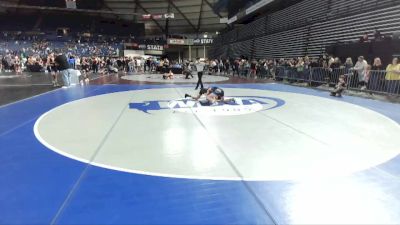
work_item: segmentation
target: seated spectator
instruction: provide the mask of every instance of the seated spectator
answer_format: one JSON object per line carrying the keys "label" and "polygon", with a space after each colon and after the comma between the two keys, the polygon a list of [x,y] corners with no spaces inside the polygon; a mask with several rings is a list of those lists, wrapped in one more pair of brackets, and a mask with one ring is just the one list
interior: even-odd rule
{"label": "seated spectator", "polygon": [[182,74],[185,75],[185,79],[191,79],[188,77],[194,78],[194,75],[193,77],[191,66],[189,64],[185,64],[183,68],[183,70]]}
{"label": "seated spectator", "polygon": [[369,42],[369,38],[368,33],[365,33],[360,39],[360,43],[364,43]]}
{"label": "seated spectator", "polygon": [[375,42],[376,41],[380,41],[384,38],[383,37],[381,33],[378,29],[375,29],[373,34]]}
{"label": "seated spectator", "polygon": [[344,91],[346,87],[345,77],[346,76],[342,75],[339,77],[339,81],[335,87],[335,89],[331,92],[331,96],[340,97],[342,97],[342,92]]}
{"label": "seated spectator", "polygon": [[174,75],[171,69],[169,72],[170,73],[167,73],[163,75],[163,79],[168,80],[166,79],[170,80],[174,79]]}

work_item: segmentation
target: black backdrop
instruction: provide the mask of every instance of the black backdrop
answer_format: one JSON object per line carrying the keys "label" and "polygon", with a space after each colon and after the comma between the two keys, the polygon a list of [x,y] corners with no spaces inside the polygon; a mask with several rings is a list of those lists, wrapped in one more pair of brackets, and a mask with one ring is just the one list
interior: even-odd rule
{"label": "black backdrop", "polygon": [[347,57],[351,57],[354,61],[360,56],[364,56],[368,62],[372,64],[375,57],[380,57],[384,65],[390,64],[394,55],[400,55],[400,40],[383,40],[383,41],[364,43],[358,43],[338,44],[327,47],[327,53],[335,56],[340,58],[344,62]]}

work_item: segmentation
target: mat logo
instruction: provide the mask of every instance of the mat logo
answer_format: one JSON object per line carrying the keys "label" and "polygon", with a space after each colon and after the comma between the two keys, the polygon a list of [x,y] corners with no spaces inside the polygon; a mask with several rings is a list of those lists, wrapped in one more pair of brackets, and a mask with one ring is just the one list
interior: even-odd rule
{"label": "mat logo", "polygon": [[189,113],[209,115],[222,115],[226,116],[233,115],[240,115],[252,113],[262,111],[274,109],[282,106],[286,103],[284,100],[276,98],[259,96],[234,96],[235,101],[230,102],[226,103],[221,102],[211,105],[205,103],[201,101],[196,101],[187,99],[175,100],[162,100],[148,101],[137,103],[130,103],[129,108],[134,110],[138,110],[143,112],[149,114],[154,111],[168,110],[168,109],[178,113]]}

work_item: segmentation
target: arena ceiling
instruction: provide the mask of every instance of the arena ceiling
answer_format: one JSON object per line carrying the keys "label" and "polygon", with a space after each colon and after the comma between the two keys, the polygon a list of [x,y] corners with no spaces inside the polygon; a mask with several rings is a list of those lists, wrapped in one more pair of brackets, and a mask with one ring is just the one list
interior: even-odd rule
{"label": "arena ceiling", "polygon": [[[89,9],[87,8],[82,10],[79,6],[77,12],[88,13],[93,13],[97,12],[105,17],[145,23],[146,34],[164,34],[166,29],[166,19],[143,19],[142,14],[157,14],[174,13],[175,18],[169,20],[169,34],[202,34],[206,32],[213,33],[222,29],[226,28],[227,24],[220,24],[220,17],[226,17],[228,13],[215,13],[212,8],[217,0],[96,0],[96,8]],[[0,5],[4,4],[8,4],[8,9],[20,10],[44,10],[41,8],[48,7],[45,10],[49,10],[62,11],[60,4],[65,6],[65,0],[52,0],[50,3],[49,0],[0,0]],[[77,5],[84,3],[94,0],[77,0]]]}
{"label": "arena ceiling", "polygon": [[[165,32],[166,28],[166,19],[143,19],[142,14],[157,14],[174,13],[175,18],[169,20],[169,34],[183,34],[188,33],[197,34],[197,33],[201,34],[206,32],[213,33],[222,29],[226,28],[227,24],[220,24],[220,17],[226,17],[227,13],[215,13],[212,8],[212,7],[216,0],[104,0],[105,7],[109,10],[117,12],[127,13],[127,15],[118,15],[128,20],[134,20],[145,23],[146,33],[155,33]],[[132,12],[132,16],[128,14]],[[133,14],[137,14],[136,18]]]}

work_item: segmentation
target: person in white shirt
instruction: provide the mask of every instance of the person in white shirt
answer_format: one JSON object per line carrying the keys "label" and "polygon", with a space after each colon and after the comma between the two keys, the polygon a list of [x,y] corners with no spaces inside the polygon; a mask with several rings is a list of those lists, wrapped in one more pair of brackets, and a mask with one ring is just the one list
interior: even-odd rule
{"label": "person in white shirt", "polygon": [[136,62],[137,62],[137,72],[141,72],[142,70],[142,61],[139,57]]}
{"label": "person in white shirt", "polygon": [[366,84],[365,75],[367,71],[368,65],[367,61],[365,60],[363,56],[360,56],[354,68],[355,72],[356,71],[358,79],[358,85],[364,86]]}
{"label": "person in white shirt", "polygon": [[76,57],[75,60],[75,64],[77,69],[81,69],[81,61],[79,57]]}
{"label": "person in white shirt", "polygon": [[205,63],[200,61],[200,59],[198,58],[195,64],[196,69],[198,73],[198,81],[195,89],[196,91],[199,87],[200,86],[202,90],[204,87],[202,80],[203,72],[205,67]]}

